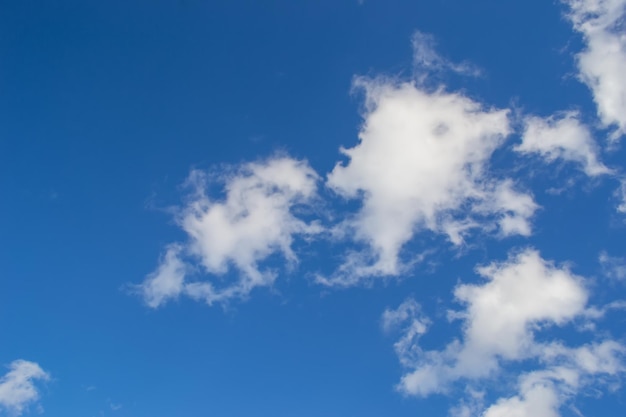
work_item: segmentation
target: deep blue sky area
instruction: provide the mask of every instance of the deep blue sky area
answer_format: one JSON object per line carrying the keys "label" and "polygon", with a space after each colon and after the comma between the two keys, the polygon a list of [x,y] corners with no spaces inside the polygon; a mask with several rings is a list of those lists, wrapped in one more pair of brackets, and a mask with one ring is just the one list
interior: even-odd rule
{"label": "deep blue sky area", "polygon": [[[185,203],[189,191],[182,185],[192,169],[215,170],[281,154],[307,160],[320,177],[321,215],[327,221],[361,205],[343,200],[322,184],[336,163],[349,160],[338,149],[357,146],[364,115],[363,91],[352,89],[355,76],[412,78],[412,35],[417,31],[432,35],[438,52],[449,62],[468,62],[481,70],[478,78],[444,72],[434,81],[446,91],[458,92],[491,108],[509,108],[516,127],[527,113],[543,117],[565,110],[577,110],[591,129],[603,162],[620,173],[626,153],[620,148],[605,150],[607,131],[598,124],[592,93],[578,78],[575,57],[584,43],[565,16],[567,6],[555,0],[432,0],[329,0],[15,1],[0,1],[0,366],[20,358],[38,363],[51,377],[38,387],[43,416],[62,417],[130,416],[135,417],[364,417],[447,416],[457,399],[440,393],[422,399],[401,393],[396,387],[404,371],[393,349],[399,335],[382,330],[381,314],[412,296],[434,324],[422,341],[424,349],[440,349],[459,336],[463,324],[445,319],[448,310],[461,308],[452,298],[455,285],[482,282],[474,267],[506,259],[509,252],[535,246],[543,257],[589,279],[590,303],[598,306],[624,297],[624,280],[610,279],[598,260],[601,252],[620,258],[626,246],[624,215],[616,211],[620,174],[591,179],[570,163],[547,163],[510,151],[521,138],[516,130],[491,160],[496,176],[519,175],[518,186],[532,194],[538,206],[531,236],[494,237],[477,235],[462,248],[454,248],[444,237],[426,233],[411,240],[403,249],[403,256],[438,247],[427,259],[399,275],[349,288],[327,288],[315,283],[315,273],[332,273],[346,244],[324,240],[294,242],[300,263],[285,268],[279,254],[265,260],[280,276],[271,288],[259,288],[243,299],[211,306],[184,296],[156,309],[149,308],[133,290],[157,265],[167,244],[187,240],[172,214]],[[616,416],[626,400],[618,377],[614,391],[597,398],[589,385],[574,406],[563,405],[561,415]],[[619,341],[623,340],[623,309],[608,313],[601,331]],[[576,323],[559,329],[573,342]],[[485,394],[486,401],[495,401],[502,393],[496,389]],[[224,277],[210,277],[218,283],[238,275],[231,269]],[[219,184],[210,189],[214,199],[222,198]],[[23,413],[38,415],[34,401]],[[514,385],[515,370],[503,379]]]}

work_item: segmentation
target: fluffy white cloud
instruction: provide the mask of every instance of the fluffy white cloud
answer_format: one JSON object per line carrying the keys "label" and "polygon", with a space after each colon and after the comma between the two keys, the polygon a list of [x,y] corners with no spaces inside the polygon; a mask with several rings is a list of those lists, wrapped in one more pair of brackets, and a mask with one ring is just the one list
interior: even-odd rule
{"label": "fluffy white cloud", "polygon": [[[148,306],[157,307],[170,298],[174,298],[182,293],[196,299],[201,299],[210,304],[248,295],[252,288],[271,285],[277,276],[274,271],[260,269],[258,264],[271,255],[280,254],[291,264],[298,260],[291,247],[295,236],[316,234],[322,229],[315,223],[307,223],[296,216],[294,209],[299,205],[311,203],[317,196],[317,174],[304,162],[285,157],[279,157],[262,162],[245,164],[224,177],[225,200],[214,200],[207,195],[206,191],[209,179],[200,171],[193,171],[189,180],[195,191],[189,202],[179,215],[178,223],[189,237],[188,243],[169,246],[160,266],[138,287]],[[190,271],[201,269],[212,276],[226,275],[233,267],[238,275],[233,279],[219,279],[220,286],[209,280],[191,281],[185,277]]]}
{"label": "fluffy white cloud", "polygon": [[577,55],[577,62],[581,80],[591,89],[601,122],[606,127],[615,126],[615,131],[611,138],[616,139],[626,132],[626,70],[626,34],[623,27],[624,18],[626,14],[626,0],[563,0],[570,8],[569,17],[575,30],[582,34],[586,45],[585,49]]}
{"label": "fluffy white cloud", "polygon": [[484,417],[559,417],[558,409],[560,406],[561,400],[559,394],[551,381],[539,379],[541,380],[522,381],[520,389],[520,393],[512,397],[498,400],[495,404],[489,407],[483,414]]}
{"label": "fluffy white cloud", "polygon": [[[419,342],[428,322],[421,314],[419,306],[412,299],[395,310],[386,310],[383,321],[404,325],[402,335],[395,347],[401,363],[408,369],[398,385],[399,390],[407,395],[426,396],[435,393],[445,393],[454,387],[455,382],[463,380],[466,386],[486,387],[485,381],[497,381],[502,368],[514,363],[534,363],[539,369],[524,372],[520,377],[517,394],[501,399],[486,409],[484,417],[517,416],[558,416],[558,409],[565,400],[585,384],[593,384],[595,374],[616,375],[624,370],[622,359],[625,347],[612,340],[593,342],[576,347],[568,347],[559,340],[546,341],[544,330],[552,326],[562,326],[577,319],[599,318],[603,315],[587,307],[588,294],[584,279],[571,273],[568,269],[544,260],[536,250],[526,249],[502,263],[494,263],[477,269],[478,274],[488,281],[481,284],[459,284],[454,291],[455,298],[466,306],[461,312],[450,312],[451,318],[463,320],[462,337],[454,340],[441,350],[423,351]],[[463,415],[480,407],[475,404],[471,407],[464,405],[456,409],[456,414]],[[543,335],[540,342],[535,337],[539,332]]]}
{"label": "fluffy white cloud", "polygon": [[522,141],[515,149],[518,152],[540,154],[547,162],[552,162],[558,159],[574,162],[580,164],[585,173],[590,177],[613,172],[599,161],[597,146],[588,128],[580,122],[577,112],[569,112],[547,118],[533,117],[526,118]]}
{"label": "fluffy white cloud", "polygon": [[505,262],[478,268],[478,273],[489,281],[482,285],[458,285],[454,292],[456,299],[467,306],[465,311],[456,315],[465,321],[462,341],[453,341],[442,351],[423,352],[414,370],[402,378],[401,389],[410,394],[427,395],[433,392],[444,392],[449,383],[460,378],[484,378],[498,370],[500,358],[509,360],[524,359],[534,355],[534,326],[541,324],[562,324],[583,313],[587,298],[587,293],[580,278],[573,275],[565,269],[560,269],[544,261],[536,251],[526,250]]}
{"label": "fluffy white cloud", "polygon": [[459,93],[451,93],[440,90],[430,92],[412,83],[402,83],[381,79],[358,79],[355,84],[364,90],[366,97],[366,110],[359,143],[352,148],[340,150],[350,159],[346,164],[338,163],[328,176],[327,185],[344,198],[362,199],[362,207],[356,215],[343,223],[344,230],[369,247],[369,251],[351,254],[335,276],[319,280],[328,285],[351,285],[368,276],[397,274],[403,269],[399,255],[401,249],[416,233],[426,230],[447,235],[452,243],[460,244],[470,229],[480,227],[488,229],[499,228],[502,235],[530,233],[529,219],[537,207],[530,196],[514,190],[512,181],[495,180],[486,172],[492,154],[510,132],[507,110],[488,109],[479,103]]}
{"label": "fluffy white cloud", "polygon": [[25,411],[27,407],[35,403],[39,398],[39,393],[35,383],[41,381],[45,381],[49,379],[49,375],[36,363],[23,360],[15,360],[9,366],[9,372],[0,378],[0,410],[5,409],[10,415],[20,415]]}
{"label": "fluffy white cloud", "polygon": [[485,373],[487,367],[480,369],[475,364],[483,359],[491,363],[491,358],[497,355],[507,359],[519,359],[528,355],[534,343],[532,329],[534,324],[541,323],[561,325],[583,312],[587,299],[587,294],[581,278],[572,274],[566,269],[558,268],[543,260],[537,251],[526,250],[506,262],[478,268],[477,273],[488,280],[484,285],[459,285],[454,292],[456,298],[467,306],[464,316],[466,323],[463,349],[459,354],[456,366],[460,373],[470,375]]}

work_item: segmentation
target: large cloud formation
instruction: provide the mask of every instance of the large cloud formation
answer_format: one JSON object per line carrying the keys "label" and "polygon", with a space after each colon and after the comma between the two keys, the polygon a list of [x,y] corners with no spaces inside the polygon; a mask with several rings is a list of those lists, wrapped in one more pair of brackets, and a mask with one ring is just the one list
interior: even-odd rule
{"label": "large cloud formation", "polygon": [[[503,238],[514,235],[531,236],[533,217],[539,206],[518,181],[492,169],[491,160],[496,151],[538,156],[548,164],[558,160],[574,164],[589,177],[616,177],[620,171],[604,164],[591,127],[585,125],[577,112],[558,112],[548,117],[522,115],[519,132],[508,109],[494,108],[462,92],[429,86],[431,73],[449,71],[465,75],[476,75],[473,65],[452,63],[435,52],[433,38],[419,32],[413,37],[414,73],[409,81],[389,77],[355,78],[354,86],[365,94],[363,121],[355,146],[340,149],[346,159],[337,163],[326,178],[325,186],[338,198],[358,203],[356,211],[339,213],[336,224],[322,224],[303,215],[301,207],[317,204],[319,176],[307,163],[284,156],[242,165],[221,176],[223,199],[215,199],[207,192],[214,179],[200,171],[193,171],[188,180],[194,191],[176,219],[188,240],[168,245],[158,267],[136,289],[153,309],[182,295],[214,304],[247,297],[254,288],[272,286],[278,274],[265,262],[277,254],[291,266],[299,260],[293,246],[297,238],[309,239],[321,235],[342,241],[344,252],[341,265],[328,276],[317,275],[317,282],[327,286],[349,287],[381,277],[402,275],[421,257],[410,245],[417,235],[442,237],[459,247],[475,233]],[[419,397],[455,393],[463,386],[465,396],[450,412],[457,417],[558,417],[561,409],[586,387],[597,387],[623,373],[626,347],[606,335],[589,332],[610,309],[623,308],[623,303],[613,303],[600,308],[590,306],[589,279],[576,275],[569,268],[544,259],[535,248],[513,251],[507,260],[476,268],[480,283],[456,285],[452,294],[463,309],[449,314],[450,319],[462,322],[461,333],[439,349],[422,349],[421,340],[433,324],[416,300],[409,298],[397,308],[385,310],[382,320],[385,331],[399,330],[400,336],[394,347],[404,371],[396,388],[404,394]],[[592,91],[602,127],[613,128],[613,140],[626,133],[626,36],[620,32],[626,0],[565,0],[569,7],[569,19],[584,38],[586,48],[576,57],[580,77]],[[623,280],[623,259],[601,254],[600,261],[607,275]],[[508,370],[516,375],[514,386],[493,390]],[[550,332],[556,328],[575,334],[580,343],[574,345]],[[507,138],[519,134],[518,145],[507,148]],[[617,196],[626,201],[626,179]],[[626,212],[625,202],[617,209]]]}
{"label": "large cloud formation", "polygon": [[[526,369],[518,376],[517,393],[500,399],[488,406],[469,402],[456,409],[456,413],[472,415],[482,406],[485,417],[515,416],[524,417],[558,416],[558,408],[586,384],[600,384],[600,376],[616,376],[624,371],[623,358],[626,348],[610,338],[589,341],[573,347],[558,339],[550,339],[547,330],[577,323],[589,324],[603,316],[606,311],[588,307],[589,292],[585,279],[574,274],[568,269],[544,260],[536,250],[527,249],[502,262],[479,267],[476,272],[486,280],[481,284],[459,284],[454,291],[455,299],[464,305],[464,310],[451,313],[451,318],[463,320],[462,334],[440,350],[422,350],[419,339],[427,332],[428,319],[424,317],[418,304],[410,298],[397,309],[385,311],[382,322],[402,329],[402,335],[395,347],[401,362],[407,370],[397,387],[406,394],[424,397],[432,394],[453,392],[457,382],[462,381],[465,386],[485,387],[498,381],[504,368],[524,363]],[[581,333],[577,336],[581,338],[589,334]]]}
{"label": "large cloud formation", "polygon": [[[512,179],[499,179],[488,170],[492,154],[512,131],[507,110],[490,108],[458,92],[448,92],[441,88],[433,91],[417,82],[405,82],[384,78],[371,79],[358,78],[355,85],[365,92],[365,112],[358,145],[340,151],[350,159],[345,163],[338,163],[328,176],[327,186],[346,199],[359,199],[362,203],[361,210],[341,225],[342,232],[367,245],[368,250],[349,253],[345,262],[336,274],[318,280],[324,284],[344,286],[353,285],[368,277],[396,275],[404,270],[400,251],[417,233],[427,231],[445,235],[454,245],[462,244],[466,235],[476,229],[489,232],[497,229],[501,236],[531,234],[530,220],[537,207],[531,195],[517,190]],[[434,51],[426,52],[421,42],[418,52],[429,65],[421,65],[429,68],[442,61]]]}
{"label": "large cloud formation", "polygon": [[0,378],[0,410],[4,409],[11,415],[19,416],[31,405],[35,403],[39,398],[39,392],[36,385],[37,381],[46,381],[51,377],[37,363],[21,360],[15,360],[9,366],[9,372]]}

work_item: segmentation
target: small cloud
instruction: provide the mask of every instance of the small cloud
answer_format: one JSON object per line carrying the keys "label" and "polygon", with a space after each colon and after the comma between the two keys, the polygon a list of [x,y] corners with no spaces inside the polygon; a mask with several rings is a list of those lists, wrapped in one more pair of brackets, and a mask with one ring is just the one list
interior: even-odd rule
{"label": "small cloud", "polygon": [[602,251],[599,256],[599,261],[603,271],[604,275],[611,279],[622,281],[626,280],[626,259],[621,257],[613,257],[608,255],[606,251]]}
{"label": "small cloud", "polygon": [[478,77],[482,75],[482,71],[474,65],[467,62],[455,63],[443,57],[437,52],[436,43],[434,36],[418,31],[416,31],[412,37],[413,59],[413,63],[414,69],[418,76],[418,79],[423,78],[434,72],[451,71],[458,74],[467,76]]}
{"label": "small cloud", "polygon": [[617,210],[618,212],[626,214],[626,178],[622,178],[620,182],[620,186],[616,191],[616,195],[619,199],[620,201],[618,205]]}
{"label": "small cloud", "polygon": [[38,382],[44,382],[50,379],[50,375],[46,372],[36,363],[23,360],[15,360],[9,366],[9,372],[0,378],[0,410],[6,410],[10,415],[19,416],[23,414],[29,406],[36,405],[39,398],[39,391],[36,384]]}
{"label": "small cloud", "polygon": [[[297,263],[298,259],[292,248],[294,238],[317,235],[322,229],[317,222],[306,222],[299,217],[296,208],[312,204],[317,197],[318,176],[308,163],[287,157],[276,157],[264,161],[245,164],[222,174],[224,199],[216,199],[208,195],[207,188],[210,180],[208,174],[197,170],[191,173],[187,182],[193,189],[192,195],[177,216],[177,223],[189,237],[187,243],[175,243],[168,246],[156,270],[147,276],[142,284],[133,287],[150,307],[155,308],[183,294],[211,305],[215,303],[225,303],[232,299],[245,298],[254,288],[271,286],[277,277],[275,271],[260,268],[259,263],[276,253],[282,255],[288,265]],[[233,269],[238,273],[237,278],[228,283],[222,279],[208,279],[188,281],[187,276],[191,273],[200,271],[213,278],[225,275]]]}
{"label": "small cloud", "polygon": [[614,172],[602,163],[598,155],[598,148],[589,130],[579,119],[579,114],[575,112],[565,112],[545,118],[533,116],[527,117],[524,122],[524,130],[521,143],[514,148],[516,152],[527,154],[538,154],[548,163],[553,162],[558,159],[576,163],[580,165],[585,174],[591,177],[601,175],[611,174]]}

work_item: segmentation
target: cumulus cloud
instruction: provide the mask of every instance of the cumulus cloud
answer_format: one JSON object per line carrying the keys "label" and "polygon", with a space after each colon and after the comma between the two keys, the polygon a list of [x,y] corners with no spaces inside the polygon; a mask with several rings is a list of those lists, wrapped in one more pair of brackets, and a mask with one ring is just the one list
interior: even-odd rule
{"label": "cumulus cloud", "polygon": [[5,409],[9,414],[19,416],[30,406],[37,402],[39,398],[39,392],[36,385],[37,382],[46,381],[51,377],[36,363],[23,360],[15,360],[9,366],[9,372],[0,378],[0,410]]}
{"label": "cumulus cloud", "polygon": [[[169,299],[185,294],[193,298],[203,300],[209,304],[247,296],[255,287],[272,285],[276,277],[275,271],[261,268],[258,264],[273,254],[281,254],[291,265],[298,260],[292,249],[292,244],[296,236],[309,236],[320,232],[321,228],[314,222],[307,222],[299,218],[295,211],[298,206],[310,204],[317,197],[317,175],[306,162],[286,157],[276,157],[263,162],[245,164],[223,177],[225,198],[220,200],[211,198],[206,192],[211,178],[201,171],[193,171],[188,181],[195,191],[176,221],[189,238],[187,242],[170,245],[156,271],[147,276],[138,289],[148,306],[157,307]],[[190,280],[189,273],[199,270],[211,278]],[[236,277],[224,277],[230,272],[234,272]]]}
{"label": "cumulus cloud", "polygon": [[558,409],[561,403],[559,394],[552,381],[546,378],[530,378],[527,376],[520,382],[520,394],[508,398],[504,398],[499,400],[485,411],[483,417],[559,417]]}
{"label": "cumulus cloud", "polygon": [[575,30],[582,34],[585,44],[585,49],[576,56],[580,79],[591,89],[597,108],[598,115],[604,127],[615,127],[612,139],[617,139],[626,132],[626,73],[626,35],[624,31],[624,20],[626,13],[626,0],[563,0],[570,8],[568,16]]}
{"label": "cumulus cloud", "polygon": [[[444,351],[424,352],[426,360],[420,362],[414,371],[404,376],[401,383],[401,389],[410,394],[428,395],[433,392],[444,392],[449,382],[462,378],[477,378],[486,377],[498,370],[499,358],[511,360],[526,358],[533,355],[534,339],[533,325],[542,323],[558,325],[566,322],[583,313],[587,298],[587,293],[580,279],[563,269],[559,269],[544,261],[535,250],[526,250],[506,262],[478,268],[477,273],[489,281],[482,285],[465,284],[457,286],[454,292],[455,298],[467,306],[466,310],[460,314],[465,323],[462,341],[453,341]],[[434,385],[428,375],[435,373],[438,383]]]}
{"label": "cumulus cloud", "polygon": [[477,227],[488,231],[498,228],[501,235],[519,234],[530,235],[530,219],[537,207],[531,196],[515,190],[512,180],[496,180],[488,171],[490,157],[511,131],[507,110],[488,108],[462,94],[442,90],[428,91],[410,82],[359,78],[355,84],[365,91],[366,109],[358,144],[350,149],[340,149],[350,159],[345,163],[338,163],[328,176],[327,185],[338,194],[349,199],[359,199],[363,202],[360,211],[342,224],[344,231],[368,247],[368,251],[351,253],[336,275],[319,281],[329,285],[352,285],[369,276],[398,274],[403,270],[399,254],[403,246],[419,231],[429,231],[445,235],[454,245],[462,244],[466,234]]}
{"label": "cumulus cloud", "polygon": [[548,162],[553,162],[558,159],[579,164],[588,176],[596,176],[613,172],[599,160],[597,146],[588,128],[580,122],[578,114],[574,112],[567,112],[559,115],[543,118],[534,116],[526,118],[522,139],[522,143],[515,147],[515,151],[527,154],[538,154]]}
{"label": "cumulus cloud", "polygon": [[[403,305],[399,309],[386,311],[383,317],[395,317],[394,324],[403,323],[402,335],[395,348],[401,362],[407,369],[397,388],[405,394],[424,397],[436,393],[446,393],[453,389],[457,381],[464,381],[464,386],[486,386],[485,382],[498,380],[504,367],[517,363],[534,363],[538,369],[522,372],[516,394],[503,398],[487,408],[484,415],[488,417],[511,416],[557,416],[560,405],[585,384],[593,384],[595,375],[616,375],[623,372],[624,346],[612,340],[592,341],[581,346],[569,347],[560,340],[546,340],[545,330],[554,326],[563,326],[578,319],[602,316],[593,314],[594,310],[587,307],[589,295],[583,278],[575,275],[565,267],[557,266],[545,260],[534,249],[527,249],[500,263],[495,263],[477,268],[477,273],[485,279],[485,283],[457,285],[454,292],[455,298],[466,307],[461,312],[452,312],[450,316],[463,322],[461,337],[452,341],[441,350],[422,350],[419,340],[426,331],[425,326],[420,327],[421,332],[414,331],[415,323],[427,323],[418,306],[409,301],[410,309]],[[456,410],[461,415],[470,408],[463,406]]]}

